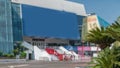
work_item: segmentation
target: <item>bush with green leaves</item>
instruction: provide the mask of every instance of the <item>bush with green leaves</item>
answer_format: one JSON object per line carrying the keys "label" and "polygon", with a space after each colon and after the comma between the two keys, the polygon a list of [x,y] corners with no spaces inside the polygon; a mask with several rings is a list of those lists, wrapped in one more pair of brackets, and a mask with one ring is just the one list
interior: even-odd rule
{"label": "bush with green leaves", "polygon": [[[99,53],[98,56],[99,57],[94,58],[94,62],[96,65],[92,68],[120,68],[120,60],[119,62],[118,57],[120,57],[120,54],[115,52],[117,51],[114,47],[111,49],[108,47],[106,48]],[[119,51],[120,51],[120,50],[119,49]]]}
{"label": "bush with green leaves", "polygon": [[25,57],[27,55],[23,52],[29,49],[27,49],[27,48],[22,45],[22,41],[18,41],[17,43],[16,41],[16,46],[14,46],[14,48],[13,52],[15,56],[17,55],[21,55],[21,57]]}
{"label": "bush with green leaves", "polygon": [[19,49],[17,48],[18,49],[14,49],[13,52],[15,56],[19,54]]}
{"label": "bush with green leaves", "polygon": [[20,55],[21,58],[25,58],[26,57],[26,53],[25,52],[21,52]]}
{"label": "bush with green leaves", "polygon": [[118,63],[117,62],[115,66],[117,67],[115,68],[120,68],[120,42],[119,41],[115,41],[117,42],[114,42],[112,49],[113,51],[113,55],[116,55],[116,57],[115,61],[119,62]]}
{"label": "bush with green leaves", "polygon": [[3,57],[6,57],[11,58],[15,56],[12,54],[3,54]]}
{"label": "bush with green leaves", "polygon": [[0,57],[3,56],[3,52],[0,51]]}

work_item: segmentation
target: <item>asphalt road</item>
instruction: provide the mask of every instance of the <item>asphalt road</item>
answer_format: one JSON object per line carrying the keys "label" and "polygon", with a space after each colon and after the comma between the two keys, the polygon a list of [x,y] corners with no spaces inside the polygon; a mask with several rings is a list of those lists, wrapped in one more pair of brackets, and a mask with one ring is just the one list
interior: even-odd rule
{"label": "asphalt road", "polygon": [[[58,62],[56,61],[52,62],[40,61],[29,61],[27,62],[20,62],[6,63],[0,63],[0,68],[85,68],[85,66],[90,66],[90,64],[86,63],[77,62],[67,61],[62,61]],[[81,66],[83,67],[80,67]]]}

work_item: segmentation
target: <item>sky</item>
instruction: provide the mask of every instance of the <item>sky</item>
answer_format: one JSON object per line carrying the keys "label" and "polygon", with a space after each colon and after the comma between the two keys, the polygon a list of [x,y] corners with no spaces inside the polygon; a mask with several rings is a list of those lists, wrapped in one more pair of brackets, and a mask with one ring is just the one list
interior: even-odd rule
{"label": "sky", "polygon": [[114,23],[114,21],[118,18],[116,17],[120,16],[120,0],[70,0],[72,1],[84,4],[85,8],[87,13],[96,13],[96,14],[104,19],[110,23]]}

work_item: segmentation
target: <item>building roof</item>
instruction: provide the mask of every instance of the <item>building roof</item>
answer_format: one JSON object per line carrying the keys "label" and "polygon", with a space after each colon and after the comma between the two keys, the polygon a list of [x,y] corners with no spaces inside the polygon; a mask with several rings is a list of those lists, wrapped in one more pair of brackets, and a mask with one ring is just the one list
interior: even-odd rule
{"label": "building roof", "polygon": [[77,14],[75,15],[79,15],[86,16],[87,15],[83,4],[78,3],[65,0],[12,0],[12,2],[14,2],[24,4],[35,6],[45,8],[57,10],[62,11],[73,13]]}

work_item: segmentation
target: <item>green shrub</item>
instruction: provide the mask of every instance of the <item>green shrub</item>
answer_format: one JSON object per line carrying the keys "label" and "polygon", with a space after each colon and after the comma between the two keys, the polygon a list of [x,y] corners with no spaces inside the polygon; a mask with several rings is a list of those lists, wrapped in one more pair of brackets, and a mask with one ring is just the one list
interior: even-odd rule
{"label": "green shrub", "polygon": [[26,53],[25,52],[21,52],[20,55],[21,58],[25,58],[26,57]]}
{"label": "green shrub", "polygon": [[3,56],[3,52],[0,52],[0,57]]}
{"label": "green shrub", "polygon": [[15,56],[12,54],[4,54],[3,57],[6,57],[11,58]]}
{"label": "green shrub", "polygon": [[94,62],[96,65],[92,68],[120,68],[120,63],[119,59],[120,55],[120,48],[117,47],[116,49],[113,45],[112,49],[111,49],[108,47],[101,51],[98,55],[98,57],[94,58]]}
{"label": "green shrub", "polygon": [[19,49],[14,49],[13,52],[15,56],[19,54]]}
{"label": "green shrub", "polygon": [[3,54],[3,57],[7,57],[7,54]]}
{"label": "green shrub", "polygon": [[12,54],[7,54],[7,57],[11,58],[15,56]]}

